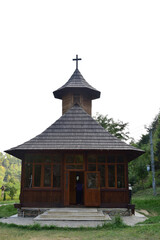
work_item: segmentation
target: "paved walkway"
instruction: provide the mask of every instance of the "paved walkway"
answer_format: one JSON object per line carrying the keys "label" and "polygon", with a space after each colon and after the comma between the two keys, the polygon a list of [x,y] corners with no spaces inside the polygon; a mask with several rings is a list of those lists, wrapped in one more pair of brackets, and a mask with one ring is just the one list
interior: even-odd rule
{"label": "paved walkway", "polygon": [[141,222],[143,222],[148,218],[142,214],[141,214],[137,212],[135,212],[135,215],[130,216],[126,216],[122,217],[124,223],[129,226],[133,226],[138,223]]}
{"label": "paved walkway", "polygon": [[[47,225],[54,225],[60,227],[70,227],[72,228],[84,226],[82,227],[94,227],[103,225],[103,222],[97,221],[42,221],[38,223],[42,225],[42,226]],[[13,223],[17,225],[32,225],[38,222],[34,221],[34,218],[30,218],[24,217],[26,218],[20,217],[19,217],[16,215],[15,215],[7,218],[2,218],[1,217],[0,222],[11,224],[9,223]],[[133,226],[137,223],[145,221],[148,218],[143,215],[139,213],[135,212],[135,215],[129,216],[123,216],[122,219],[125,224],[129,226]]]}

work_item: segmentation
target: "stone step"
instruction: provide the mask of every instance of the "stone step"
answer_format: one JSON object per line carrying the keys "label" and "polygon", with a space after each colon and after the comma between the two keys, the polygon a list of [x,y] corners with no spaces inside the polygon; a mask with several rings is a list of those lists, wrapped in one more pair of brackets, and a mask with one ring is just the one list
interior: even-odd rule
{"label": "stone step", "polygon": [[93,213],[97,213],[98,212],[97,208],[53,208],[47,211],[50,213],[59,212],[57,213],[62,212],[78,212]]}
{"label": "stone step", "polygon": [[65,215],[59,216],[51,216],[51,217],[47,215],[43,215],[45,216],[38,216],[33,220],[38,221],[56,221],[54,220],[59,221],[104,221],[111,220],[109,216],[108,215],[100,216],[63,216]]}
{"label": "stone step", "polygon": [[107,221],[111,220],[111,219],[108,214],[103,214],[103,212],[96,209],[97,208],[93,209],[72,209],[63,208],[59,209],[51,209],[33,219],[36,221],[74,221]]}
{"label": "stone step", "polygon": [[53,216],[61,216],[65,215],[66,216],[71,216],[69,215],[74,216],[103,216],[105,215],[101,212],[93,213],[95,212],[91,213],[93,212],[84,213],[86,212],[44,212],[46,213],[42,215]]}

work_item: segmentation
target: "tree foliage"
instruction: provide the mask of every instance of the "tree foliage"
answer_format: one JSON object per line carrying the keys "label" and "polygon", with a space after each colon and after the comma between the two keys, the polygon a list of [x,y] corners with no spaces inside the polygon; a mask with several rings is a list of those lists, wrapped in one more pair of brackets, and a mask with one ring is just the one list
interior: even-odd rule
{"label": "tree foliage", "polygon": [[152,185],[152,174],[151,172],[147,173],[147,165],[151,166],[150,145],[150,136],[149,130],[152,129],[153,142],[154,154],[155,165],[156,177],[156,184],[160,186],[160,111],[156,116],[153,121],[150,125],[146,134],[143,134],[140,139],[136,144],[135,146],[144,150],[146,154],[144,154],[137,159],[133,161],[129,164],[129,181],[137,187],[135,188],[151,187]]}
{"label": "tree foliage", "polygon": [[[144,154],[135,160],[130,162],[129,165],[129,182],[133,185],[134,185],[136,190],[143,188],[152,186],[152,176],[151,171],[147,173],[147,165],[151,165],[150,148],[150,140],[149,131],[148,129],[147,133],[142,135],[139,141],[135,143],[136,142],[132,141],[132,145],[145,151],[145,154]],[[123,140],[127,140],[132,138],[129,137],[129,131],[127,130],[128,124],[129,123],[124,123],[121,121],[116,121],[112,118],[109,118],[108,115],[103,116],[103,115],[97,113],[96,117],[93,118],[104,128],[109,132],[115,136]],[[155,163],[156,175],[156,184],[160,186],[160,111],[155,117],[152,123],[150,124],[149,129],[152,129],[153,138],[154,154]]]}
{"label": "tree foliage", "polygon": [[95,117],[94,118],[100,125],[110,133],[118,138],[122,140],[128,140],[130,138],[129,135],[129,131],[127,130],[128,124],[129,123],[123,123],[123,122],[119,120],[115,121],[113,118],[109,118],[108,115],[105,115],[105,116],[101,114],[97,113]]}
{"label": "tree foliage", "polygon": [[13,198],[15,195],[18,189],[17,190],[15,179],[14,178],[10,178],[10,179],[7,183],[5,187],[6,188],[5,191],[9,193],[8,194],[11,198],[12,201],[13,199]]}
{"label": "tree foliage", "polygon": [[0,188],[3,184],[5,187],[5,191],[12,199],[15,195],[15,194],[19,192],[20,188],[21,170],[21,160],[18,159],[8,154],[4,154],[0,152]]}

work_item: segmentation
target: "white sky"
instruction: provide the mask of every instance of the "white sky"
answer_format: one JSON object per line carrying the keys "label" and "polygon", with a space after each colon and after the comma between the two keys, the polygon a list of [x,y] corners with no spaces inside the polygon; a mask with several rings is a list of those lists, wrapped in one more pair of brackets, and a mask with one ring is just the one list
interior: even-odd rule
{"label": "white sky", "polygon": [[70,77],[75,69],[75,64],[72,60],[77,53],[82,60],[79,64],[79,70],[87,81],[101,92],[101,98],[93,101],[93,116],[97,112],[129,123],[130,135],[137,140],[145,132],[144,125],[149,125],[160,109],[159,85],[160,77],[160,1],[136,0],[132,1],[128,0],[96,0],[60,0],[56,1],[52,0],[4,1],[0,0],[0,7],[0,151],[14,147],[38,135],[61,116],[61,100],[54,99],[52,92],[63,85]]}

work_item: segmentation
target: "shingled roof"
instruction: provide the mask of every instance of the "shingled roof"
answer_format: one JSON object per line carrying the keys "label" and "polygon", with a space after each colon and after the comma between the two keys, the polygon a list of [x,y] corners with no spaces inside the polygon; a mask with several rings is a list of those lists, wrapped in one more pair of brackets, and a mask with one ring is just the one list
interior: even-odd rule
{"label": "shingled roof", "polygon": [[115,137],[109,133],[101,126],[88,114],[77,104],[76,104],[62,116],[54,123],[43,132],[39,135],[28,141],[23,144],[11,149],[7,150],[6,152],[15,156],[19,156],[18,154],[21,152],[25,152],[31,150],[110,150],[110,151],[114,150],[127,151],[132,153],[132,159],[142,154],[143,151],[129,145]]}
{"label": "shingled roof", "polygon": [[55,98],[62,99],[62,97],[65,92],[65,91],[77,89],[83,90],[88,92],[86,93],[89,94],[91,98],[91,99],[95,99],[100,97],[100,92],[94,88],[84,79],[82,75],[78,69],[76,69],[71,77],[62,87],[55,91],[53,93],[55,97]]}

